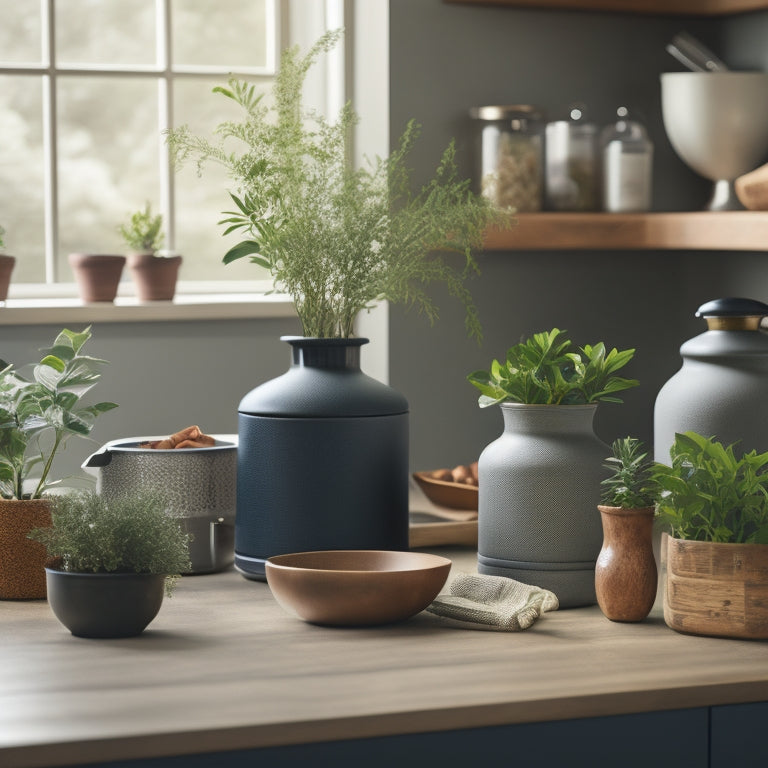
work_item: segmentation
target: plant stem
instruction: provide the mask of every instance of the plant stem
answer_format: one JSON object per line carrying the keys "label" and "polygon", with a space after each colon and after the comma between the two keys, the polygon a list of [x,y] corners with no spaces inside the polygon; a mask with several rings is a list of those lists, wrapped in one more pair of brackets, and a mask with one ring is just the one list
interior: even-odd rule
{"label": "plant stem", "polygon": [[60,430],[56,430],[54,444],[50,452],[42,473],[41,477],[35,490],[31,497],[33,499],[40,498],[43,490],[44,490],[46,480],[51,468],[54,457],[63,438],[63,434]]}

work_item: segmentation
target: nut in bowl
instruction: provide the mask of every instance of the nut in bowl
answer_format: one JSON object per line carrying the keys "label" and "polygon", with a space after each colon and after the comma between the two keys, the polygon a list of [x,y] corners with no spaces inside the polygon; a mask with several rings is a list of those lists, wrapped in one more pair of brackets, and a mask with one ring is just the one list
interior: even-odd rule
{"label": "nut in bowl", "polygon": [[443,588],[451,567],[451,560],[436,555],[405,551],[353,550],[330,550],[277,555],[266,560],[266,579],[275,599],[287,611],[310,623],[337,626],[365,626],[386,624],[404,621],[426,608]]}
{"label": "nut in bowl", "polygon": [[459,465],[451,469],[442,469],[424,472],[417,472],[413,474],[414,479],[430,501],[435,504],[456,509],[473,510],[478,510],[478,462],[467,465]]}

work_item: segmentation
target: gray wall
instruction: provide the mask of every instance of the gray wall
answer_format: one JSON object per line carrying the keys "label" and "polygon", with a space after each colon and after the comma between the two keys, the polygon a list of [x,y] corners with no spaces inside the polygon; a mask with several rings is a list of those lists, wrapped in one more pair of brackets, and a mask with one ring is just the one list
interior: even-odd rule
{"label": "gray wall", "polygon": [[[255,386],[284,372],[290,361],[289,347],[278,338],[282,335],[301,333],[298,321],[282,320],[179,322],[100,323],[93,326],[93,335],[83,352],[108,360],[102,378],[88,396],[92,400],[110,400],[120,407],[101,416],[92,433],[92,441],[73,437],[55,465],[52,477],[86,476],[79,468],[84,459],[104,442],[123,437],[170,433],[194,423],[209,433],[237,433],[237,409],[240,399]],[[38,349],[50,346],[62,326],[0,326],[0,357],[19,366],[39,359]],[[82,326],[73,324],[73,330],[81,330]]]}
{"label": "gray wall", "polygon": [[[555,327],[568,329],[574,341],[637,348],[636,358],[626,372],[641,380],[641,387],[626,393],[624,405],[606,404],[598,408],[597,431],[606,442],[628,433],[651,441],[653,403],[661,384],[680,367],[679,343],[704,330],[693,314],[700,303],[719,296],[744,295],[768,301],[768,261],[765,254],[677,251],[603,251],[523,252],[490,252],[479,255],[482,274],[471,285],[486,331],[482,348],[464,337],[462,309],[437,290],[442,319],[432,328],[423,318],[392,308],[390,329],[391,383],[406,395],[412,408],[412,468],[423,469],[469,462],[502,430],[499,409],[478,410],[476,392],[465,380],[466,374],[503,355],[508,347],[530,333]],[[689,29],[738,67],[768,68],[763,43],[766,38],[766,14],[749,14],[725,21],[558,11],[537,11],[444,4],[441,0],[391,0],[390,77],[390,124],[393,143],[410,117],[423,123],[422,138],[411,161],[420,182],[428,179],[444,146],[455,136],[466,173],[472,173],[472,127],[466,113],[471,105],[531,102],[546,109],[552,119],[562,118],[570,102],[585,101],[595,122],[610,122],[617,106],[624,104],[645,120],[655,147],[654,206],[656,210],[696,210],[705,203],[711,185],[689,171],[675,155],[665,136],[660,115],[659,73],[681,69],[665,51],[666,42],[681,28]]]}

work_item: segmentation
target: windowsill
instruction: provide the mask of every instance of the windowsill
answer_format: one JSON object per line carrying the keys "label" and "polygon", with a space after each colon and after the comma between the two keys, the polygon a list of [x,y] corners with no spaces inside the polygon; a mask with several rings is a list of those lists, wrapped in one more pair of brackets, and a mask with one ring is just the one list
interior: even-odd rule
{"label": "windowsill", "polygon": [[117,297],[114,303],[99,303],[85,304],[78,298],[53,297],[49,298],[11,298],[4,303],[0,302],[0,325],[37,325],[42,324],[110,322],[142,322],[274,318],[285,318],[297,316],[291,298],[282,294],[245,293],[191,294],[177,294],[173,301],[140,302],[134,297]]}

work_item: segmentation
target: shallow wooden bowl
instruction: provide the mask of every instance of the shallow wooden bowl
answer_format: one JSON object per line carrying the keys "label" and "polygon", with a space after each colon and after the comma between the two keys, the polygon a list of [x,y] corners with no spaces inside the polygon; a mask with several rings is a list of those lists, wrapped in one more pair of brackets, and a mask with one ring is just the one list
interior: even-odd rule
{"label": "shallow wooden bowl", "polygon": [[439,556],[417,552],[354,550],[306,552],[273,556],[266,560],[266,578],[275,600],[287,611],[311,623],[341,626],[379,625],[402,621],[420,612],[438,595],[446,580],[451,567],[451,561]]}
{"label": "shallow wooden bowl", "polygon": [[457,509],[478,510],[478,487],[462,483],[440,480],[431,477],[425,472],[417,472],[413,474],[414,479],[431,502],[435,504]]}

